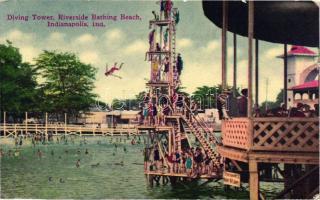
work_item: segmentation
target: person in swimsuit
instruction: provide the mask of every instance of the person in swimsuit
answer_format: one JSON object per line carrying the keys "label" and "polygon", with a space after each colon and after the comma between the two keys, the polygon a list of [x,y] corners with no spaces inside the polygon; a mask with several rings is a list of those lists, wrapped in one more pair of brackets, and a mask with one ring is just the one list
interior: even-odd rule
{"label": "person in swimsuit", "polygon": [[153,121],[153,104],[150,102],[149,101],[148,108],[148,121],[149,125],[152,125]]}
{"label": "person in swimsuit", "polygon": [[148,108],[146,103],[145,106],[143,108],[144,124],[145,125],[147,125],[148,117]]}
{"label": "person in swimsuit", "polygon": [[189,153],[188,152],[185,164],[186,170],[188,176],[191,177],[193,172],[192,173],[193,164],[192,155],[193,154]]}
{"label": "person in swimsuit", "polygon": [[80,159],[78,159],[76,163],[76,167],[79,168],[80,166]]}
{"label": "person in swimsuit", "polygon": [[121,63],[119,67],[117,67],[117,63],[116,61],[114,65],[109,71],[107,63],[106,65],[106,70],[105,74],[106,76],[110,76],[111,75],[121,79],[122,77],[115,75],[114,76],[114,72],[120,70],[122,67],[124,63]]}
{"label": "person in swimsuit", "polygon": [[42,153],[40,149],[38,149],[37,154],[40,159],[42,158]]}
{"label": "person in swimsuit", "polygon": [[160,156],[159,151],[157,147],[155,147],[154,152],[154,160],[156,168],[157,169],[159,169],[158,164],[159,166]]}
{"label": "person in swimsuit", "polygon": [[155,107],[157,107],[157,123],[158,125],[162,125],[163,123],[162,122],[162,118],[163,112],[162,114],[163,109],[161,104],[159,104]]}
{"label": "person in swimsuit", "polygon": [[181,156],[178,150],[177,152],[176,150],[175,155],[175,167],[174,165],[175,171],[176,173],[180,173],[180,166],[181,160]]}

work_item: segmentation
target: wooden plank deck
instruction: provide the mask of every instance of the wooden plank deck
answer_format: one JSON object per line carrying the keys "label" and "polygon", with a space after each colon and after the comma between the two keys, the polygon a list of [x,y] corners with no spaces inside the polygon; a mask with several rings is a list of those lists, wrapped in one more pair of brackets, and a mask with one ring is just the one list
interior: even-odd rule
{"label": "wooden plank deck", "polygon": [[258,162],[269,163],[273,163],[302,164],[314,164],[318,165],[319,163],[319,152],[317,153],[299,152],[286,152],[268,151],[270,152],[264,151],[247,151],[234,148],[231,147],[219,146],[217,148],[218,153],[223,157],[244,162],[249,162],[249,160],[255,160]]}
{"label": "wooden plank deck", "polygon": [[164,131],[168,131],[172,129],[172,127],[170,126],[166,126],[150,125],[140,125],[136,127],[138,130],[151,130]]}
{"label": "wooden plank deck", "polygon": [[207,175],[195,176],[191,176],[191,177],[189,176],[185,173],[164,173],[156,171],[145,171],[145,174],[148,175],[166,176],[177,177],[181,177],[197,179],[199,178],[202,179],[220,179],[221,177],[222,176],[214,175],[209,175],[205,174]]}

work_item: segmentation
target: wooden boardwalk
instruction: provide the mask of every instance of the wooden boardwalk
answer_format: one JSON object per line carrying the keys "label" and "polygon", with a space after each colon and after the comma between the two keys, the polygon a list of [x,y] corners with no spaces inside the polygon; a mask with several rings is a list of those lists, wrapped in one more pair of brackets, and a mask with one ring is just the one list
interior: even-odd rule
{"label": "wooden boardwalk", "polygon": [[145,174],[148,175],[164,176],[175,177],[180,177],[196,179],[200,178],[203,179],[219,179],[222,177],[216,174],[208,175],[210,174],[205,174],[198,176],[189,176],[185,173],[170,173],[166,172],[152,171],[145,171]]}
{"label": "wooden boardwalk", "polygon": [[135,135],[139,134],[135,126],[131,127],[120,127],[112,128],[97,126],[64,124],[0,124],[0,132],[2,137],[7,137],[20,135],[25,134],[42,134],[49,135],[47,134],[58,135],[62,134],[73,135],[91,135],[96,136],[100,135],[105,136],[114,136],[131,135]]}

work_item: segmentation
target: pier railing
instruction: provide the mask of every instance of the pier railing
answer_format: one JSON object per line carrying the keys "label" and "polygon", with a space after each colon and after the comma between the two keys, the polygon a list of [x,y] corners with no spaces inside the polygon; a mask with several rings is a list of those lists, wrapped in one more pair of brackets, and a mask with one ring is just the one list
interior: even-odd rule
{"label": "pier railing", "polygon": [[223,145],[240,149],[248,150],[267,151],[285,151],[319,152],[319,123],[318,118],[287,118],[271,117],[269,118],[254,118],[251,120],[248,118],[235,118],[223,121],[222,130]]}
{"label": "pier railing", "polygon": [[48,134],[49,132],[55,135],[60,134],[72,134],[87,135],[85,134],[92,135],[124,135],[131,134],[135,135],[138,134],[137,130],[135,126],[109,128],[105,126],[97,125],[84,125],[62,124],[25,124],[27,123],[21,124],[12,124],[2,123],[0,126],[0,132],[2,136],[16,136],[20,134],[35,133],[35,134],[42,133]]}

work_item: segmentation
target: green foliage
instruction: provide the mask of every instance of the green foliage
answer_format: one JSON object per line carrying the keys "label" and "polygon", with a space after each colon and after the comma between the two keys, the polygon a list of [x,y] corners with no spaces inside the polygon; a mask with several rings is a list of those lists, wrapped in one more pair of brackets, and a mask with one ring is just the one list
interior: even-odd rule
{"label": "green foliage", "polygon": [[278,94],[276,98],[276,101],[265,101],[261,103],[260,108],[262,110],[264,110],[276,108],[281,106],[281,103],[283,103],[283,99],[284,91],[282,88],[281,90]]}
{"label": "green foliage", "polygon": [[43,103],[43,109],[48,112],[61,113],[65,112],[69,113],[76,114],[80,111],[87,111],[91,105],[93,105],[97,96],[92,91],[94,87],[94,84],[96,69],[90,65],[82,63],[75,54],[66,52],[62,53],[53,51],[45,51],[36,58],[36,65],[44,81],[40,86],[40,89],[44,96]]}
{"label": "green foliage", "polygon": [[[221,85],[217,85],[215,86],[205,86],[197,87],[196,91],[194,91],[191,97],[193,100],[197,102],[200,107],[201,104],[201,109],[217,108],[216,107],[216,98],[222,91],[222,87]],[[236,91],[236,96],[238,96],[239,95],[238,88]],[[231,91],[231,87],[227,87],[229,91],[230,89]]]}
{"label": "green foliage", "polygon": [[10,41],[7,41],[7,44],[0,44],[0,81],[1,111],[4,111],[16,113],[28,112],[36,110],[37,106],[37,93],[36,88],[37,84],[36,79],[36,70],[28,63],[23,63],[21,55],[18,48],[13,47]]}

